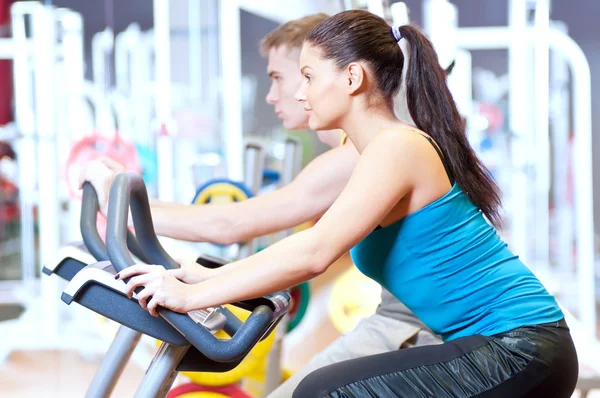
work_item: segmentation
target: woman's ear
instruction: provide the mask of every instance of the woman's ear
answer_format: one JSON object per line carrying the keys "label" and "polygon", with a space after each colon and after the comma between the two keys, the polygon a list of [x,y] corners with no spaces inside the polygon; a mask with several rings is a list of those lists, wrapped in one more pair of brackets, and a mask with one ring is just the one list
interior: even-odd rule
{"label": "woman's ear", "polygon": [[347,86],[349,90],[349,94],[356,94],[364,86],[365,82],[365,71],[359,63],[353,62],[348,65],[346,71],[347,77],[346,75]]}

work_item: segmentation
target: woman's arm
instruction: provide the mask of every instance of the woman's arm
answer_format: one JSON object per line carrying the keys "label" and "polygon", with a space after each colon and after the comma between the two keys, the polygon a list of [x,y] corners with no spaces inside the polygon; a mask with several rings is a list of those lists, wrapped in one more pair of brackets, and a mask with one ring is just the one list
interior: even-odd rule
{"label": "woman's arm", "polygon": [[[395,205],[412,189],[412,179],[409,170],[415,165],[414,152],[405,143],[402,133],[396,130],[380,133],[362,154],[356,168],[341,195],[313,228],[289,237],[248,258],[231,263],[218,270],[212,278],[177,291],[163,291],[153,282],[167,272],[156,269],[156,275],[146,274],[134,277],[127,285],[131,293],[138,286],[154,286],[143,293],[142,299],[154,296],[147,308],[153,313],[157,304],[163,306],[168,296],[180,294],[186,310],[209,307],[261,296],[285,289],[312,278],[326,271],[329,266],[372,231]],[[146,271],[132,267],[121,272],[121,278],[126,278]]]}

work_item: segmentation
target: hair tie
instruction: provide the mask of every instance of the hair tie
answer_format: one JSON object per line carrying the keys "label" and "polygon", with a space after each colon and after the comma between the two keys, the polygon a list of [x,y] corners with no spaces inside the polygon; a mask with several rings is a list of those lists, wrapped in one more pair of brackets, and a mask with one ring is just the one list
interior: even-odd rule
{"label": "hair tie", "polygon": [[402,38],[402,34],[401,34],[398,26],[391,27],[392,33],[396,41],[399,42]]}

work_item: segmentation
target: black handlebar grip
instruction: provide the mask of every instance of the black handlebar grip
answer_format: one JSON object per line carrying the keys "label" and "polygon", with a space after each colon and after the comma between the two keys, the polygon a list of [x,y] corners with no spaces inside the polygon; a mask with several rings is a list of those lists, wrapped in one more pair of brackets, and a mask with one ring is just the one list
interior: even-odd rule
{"label": "black handlebar grip", "polygon": [[99,203],[96,191],[91,183],[85,182],[83,185],[83,192],[81,213],[80,220],[80,228],[85,246],[96,260],[101,261],[107,261],[109,258],[105,245],[100,236],[97,229],[97,213],[99,209]]}
{"label": "black handlebar grip", "polygon": [[[153,228],[149,203],[145,186],[140,176],[133,173],[122,173],[117,175],[112,185],[110,193],[110,204],[108,214],[107,243],[109,257],[115,269],[119,272],[135,263],[127,250],[126,239],[128,212],[131,203],[132,217],[138,240],[146,253],[150,250],[154,251],[154,256],[161,256],[164,262],[158,263],[168,268],[179,267],[164,250],[158,241]],[[231,322],[229,328],[235,333],[230,340],[222,341],[210,333],[206,328],[198,326],[188,315],[179,313],[163,308],[158,308],[158,313],[183,335],[201,352],[210,359],[220,362],[230,362],[244,357],[260,339],[268,329],[274,314],[272,309],[265,305],[258,305],[253,311],[246,321],[241,325]]]}
{"label": "black handlebar grip", "polygon": [[127,249],[127,226],[128,212],[130,208],[138,242],[145,256],[153,262],[169,269],[179,268],[179,264],[171,258],[160,244],[154,230],[146,188],[140,176],[134,173],[120,173],[115,178],[111,187],[109,199],[107,237],[106,237],[109,256],[115,268],[118,272],[127,267],[133,265],[133,260]]}
{"label": "black handlebar grip", "polygon": [[175,328],[193,345],[208,358],[218,362],[230,362],[243,358],[261,338],[268,329],[273,317],[273,312],[268,306],[258,306],[240,327],[230,340],[220,340],[213,335],[206,329],[197,325],[185,314],[178,313],[161,308],[157,312]]}
{"label": "black handlebar grip", "polygon": [[[90,182],[85,182],[83,186],[82,205],[80,220],[80,228],[84,243],[86,247],[97,261],[108,261],[109,257],[106,247],[99,234],[97,228],[97,213],[99,210],[99,202],[96,191]],[[133,234],[128,229],[127,234],[127,245],[130,251],[143,261],[148,263],[149,261]]]}
{"label": "black handlebar grip", "polygon": [[152,259],[148,258],[144,252],[142,248],[136,238],[135,235],[128,230],[127,233],[127,246],[129,249],[129,251],[142,261],[146,263],[153,263]]}

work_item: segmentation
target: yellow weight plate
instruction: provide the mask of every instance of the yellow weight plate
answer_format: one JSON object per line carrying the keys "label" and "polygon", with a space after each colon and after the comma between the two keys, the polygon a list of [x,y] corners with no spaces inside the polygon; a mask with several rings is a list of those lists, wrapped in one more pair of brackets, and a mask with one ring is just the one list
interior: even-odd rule
{"label": "yellow weight plate", "polygon": [[[238,366],[230,371],[219,373],[195,372],[181,372],[192,382],[200,385],[211,386],[223,386],[236,383],[259,366],[264,363],[275,339],[275,330],[269,336],[255,346]],[[239,319],[244,320],[249,316],[250,312],[244,310],[233,306],[227,306]],[[230,338],[223,332],[219,332],[216,337],[226,339]]]}
{"label": "yellow weight plate", "polygon": [[354,267],[340,275],[334,283],[329,300],[328,306],[331,321],[339,332],[343,333],[353,329],[361,319],[365,318],[373,314],[380,302],[381,290],[381,286],[377,283],[364,275]]}
{"label": "yellow weight plate", "polygon": [[199,192],[194,201],[194,204],[204,204],[211,200],[211,202],[224,203],[238,201],[242,201],[248,199],[247,195],[243,190],[232,184],[226,183],[216,183],[211,185]]}
{"label": "yellow weight plate", "polygon": [[284,368],[282,372],[282,381],[284,382],[286,381],[293,376],[293,371],[287,368]]}

